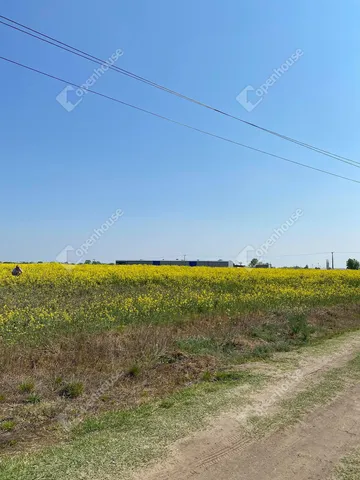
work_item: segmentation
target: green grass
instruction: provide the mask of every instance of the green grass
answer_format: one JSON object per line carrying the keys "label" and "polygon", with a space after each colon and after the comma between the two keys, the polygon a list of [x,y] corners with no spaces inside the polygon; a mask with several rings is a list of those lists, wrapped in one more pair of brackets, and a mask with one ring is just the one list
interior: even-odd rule
{"label": "green grass", "polygon": [[25,403],[34,404],[40,403],[41,402],[41,398],[38,394],[34,393],[32,394],[31,394],[26,398]]}
{"label": "green grass", "polygon": [[141,368],[136,364],[132,366],[131,366],[127,373],[128,376],[134,378],[139,376],[141,372]]}
{"label": "green grass", "polygon": [[57,376],[56,378],[55,376],[54,383],[55,387],[58,387],[62,385],[63,383],[63,378],[61,376]]}
{"label": "green grass", "polygon": [[177,347],[185,353],[196,355],[207,355],[205,354],[211,355],[220,353],[222,350],[221,346],[215,339],[206,337],[192,337],[194,338],[189,338],[177,341]]}
{"label": "green grass", "polygon": [[350,454],[343,458],[339,465],[336,468],[332,480],[359,480],[360,476],[360,449],[357,449]]}
{"label": "green grass", "polygon": [[177,341],[176,345],[182,352],[192,355],[210,355],[215,356],[232,363],[242,363],[254,359],[262,359],[269,358],[274,352],[285,351],[289,351],[294,347],[302,345],[311,339],[309,338],[303,339],[295,338],[287,332],[287,333],[278,325],[265,324],[252,330],[252,337],[262,339],[265,343],[252,348],[248,347],[240,351],[238,346],[229,339],[226,341],[222,339],[202,337],[194,337]]}
{"label": "green grass", "polygon": [[251,374],[249,372],[245,371],[221,371],[223,372],[218,372],[214,374],[213,380],[219,382],[236,382],[245,381],[251,378]]}
{"label": "green grass", "polygon": [[8,432],[12,431],[15,427],[15,425],[16,425],[14,421],[9,420],[7,421],[0,422],[0,431]]}
{"label": "green grass", "polygon": [[252,328],[251,333],[252,337],[261,339],[267,342],[275,342],[279,339],[283,338],[286,331],[283,324],[271,323],[264,323],[264,324]]}
{"label": "green grass", "polygon": [[255,359],[267,359],[275,352],[284,352],[289,351],[295,347],[302,346],[313,340],[313,334],[317,333],[319,337],[330,334],[326,329],[322,331],[318,328],[309,325],[307,317],[304,313],[294,315],[289,315],[285,321],[278,323],[270,323],[266,322],[260,325],[251,328],[249,332],[242,333],[263,342],[262,344],[251,347],[243,348],[240,352],[238,345],[233,342],[231,338],[226,339],[213,337],[193,337],[179,340],[176,345],[182,352],[192,355],[209,355],[216,356],[233,363],[240,363]]}
{"label": "green grass", "polygon": [[74,382],[64,385],[59,392],[59,395],[69,399],[77,398],[83,394],[84,388],[83,384],[80,382]]}
{"label": "green grass", "polygon": [[204,372],[204,373],[202,377],[202,380],[208,382],[212,381],[213,377],[212,373],[208,371]]}
{"label": "green grass", "polygon": [[33,381],[29,380],[24,382],[19,385],[19,391],[24,394],[26,393],[30,393],[34,391],[35,385]]}
{"label": "green grass", "polygon": [[164,400],[159,404],[160,408],[172,408],[175,404],[175,402],[170,399],[165,399],[167,400]]}

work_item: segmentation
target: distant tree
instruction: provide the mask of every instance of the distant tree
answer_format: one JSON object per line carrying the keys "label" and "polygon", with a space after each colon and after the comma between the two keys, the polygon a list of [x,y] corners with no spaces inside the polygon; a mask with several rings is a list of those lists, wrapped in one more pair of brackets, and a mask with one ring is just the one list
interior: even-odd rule
{"label": "distant tree", "polygon": [[88,265],[91,264],[91,260],[85,260],[84,264]]}
{"label": "distant tree", "polygon": [[250,267],[255,267],[258,263],[259,265],[259,260],[256,258],[254,258],[250,261],[249,266]]}
{"label": "distant tree", "polygon": [[348,269],[355,270],[359,270],[360,266],[360,262],[358,260],[349,258],[346,263],[346,268]]}
{"label": "distant tree", "polygon": [[307,265],[305,265],[304,269],[308,269],[310,267]]}

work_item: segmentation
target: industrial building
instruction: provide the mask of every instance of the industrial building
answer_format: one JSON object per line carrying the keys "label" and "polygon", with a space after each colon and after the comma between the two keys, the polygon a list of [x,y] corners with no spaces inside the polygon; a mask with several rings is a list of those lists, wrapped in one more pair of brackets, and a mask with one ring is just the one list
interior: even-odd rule
{"label": "industrial building", "polygon": [[194,261],[168,260],[117,260],[115,265],[149,265],[160,266],[164,265],[181,266],[187,266],[194,267],[198,266],[213,267],[233,267],[234,263],[231,261],[224,261],[220,260],[216,261],[202,261],[198,260]]}

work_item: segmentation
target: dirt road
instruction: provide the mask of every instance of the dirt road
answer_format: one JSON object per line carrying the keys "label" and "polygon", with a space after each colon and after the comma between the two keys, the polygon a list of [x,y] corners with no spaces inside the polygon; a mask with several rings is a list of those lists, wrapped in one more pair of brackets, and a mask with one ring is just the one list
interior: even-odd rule
{"label": "dirt road", "polygon": [[[288,375],[279,374],[273,384],[255,398],[253,404],[243,411],[233,411],[214,420],[211,428],[182,440],[172,447],[169,459],[139,473],[135,478],[145,480],[184,480],[188,479],[205,480],[327,480],[331,478],[335,467],[341,459],[354,448],[360,446],[360,385],[355,382],[346,383],[339,393],[331,399],[313,407],[294,424],[277,428],[276,422],[269,429],[253,431],[248,427],[253,414],[264,419],[276,412],[281,416],[279,405],[286,398],[296,402],[297,395],[306,389],[310,390],[320,384],[327,372],[335,371],[344,366],[360,351],[359,334],[337,352],[314,358],[310,357],[301,361],[299,368]],[[292,410],[291,402],[285,408]],[[322,388],[331,388],[331,380],[328,385]],[[287,410],[284,414],[289,415]]]}
{"label": "dirt road", "polygon": [[354,447],[360,444],[360,436],[359,407],[357,403],[360,392],[360,386],[356,386],[325,409],[319,408],[306,418],[305,422],[284,432],[278,432],[252,444],[247,445],[243,448],[222,452],[218,459],[214,456],[200,460],[192,471],[179,475],[175,471],[165,477],[173,480],[189,478],[212,480],[283,480],[288,479],[297,480],[324,479],[328,478],[334,467],[342,457]]}

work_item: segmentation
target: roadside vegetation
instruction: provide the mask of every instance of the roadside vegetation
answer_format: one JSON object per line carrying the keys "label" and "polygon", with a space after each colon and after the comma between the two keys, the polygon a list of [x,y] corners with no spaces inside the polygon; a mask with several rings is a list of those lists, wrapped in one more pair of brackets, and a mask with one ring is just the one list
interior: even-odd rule
{"label": "roadside vegetation", "polygon": [[57,264],[27,265],[23,276],[16,278],[10,276],[11,266],[0,265],[0,457],[63,442],[67,442],[80,432],[95,430],[103,415],[115,415],[124,420],[156,408],[172,410],[176,398],[186,398],[191,403],[191,392],[204,396],[217,389],[229,389],[240,384],[256,386],[263,381],[262,376],[238,370],[244,363],[270,360],[273,354],[313,344],[358,327],[360,315],[360,275],[355,271],[276,270],[221,269],[176,267],[112,266],[87,265],[68,270]]}
{"label": "roadside vegetation", "polygon": [[331,480],[359,480],[360,464],[360,447],[343,458],[340,464],[336,468],[334,476]]}
{"label": "roadside vegetation", "polygon": [[[283,364],[276,373],[256,373],[249,371],[230,371],[204,378],[201,382],[185,387],[163,399],[149,401],[137,407],[105,412],[74,424],[67,441],[38,450],[33,450],[31,454],[0,457],[0,480],[31,480],[36,477],[51,480],[76,480],[86,478],[90,480],[132,478],[131,474],[152,461],[161,459],[167,451],[167,447],[175,441],[206,426],[209,417],[231,407],[246,409],[253,401],[253,395],[260,394],[266,387],[278,384],[280,391],[284,380],[277,376],[284,367],[289,374],[297,369],[298,361],[315,355],[310,362],[315,362],[330,350],[335,353],[353,340],[360,341],[357,333],[330,340],[325,349],[318,345],[296,355],[284,354],[277,359]],[[347,388],[360,380],[360,356],[340,366],[329,366],[322,375],[307,380],[299,391],[291,391],[282,401],[281,396],[267,416],[249,416],[243,420],[243,427],[240,431],[245,443],[264,437],[270,432],[280,431],[299,421],[307,414],[317,408],[323,408]],[[356,478],[357,459],[354,455],[345,460],[336,480],[351,480]]]}

